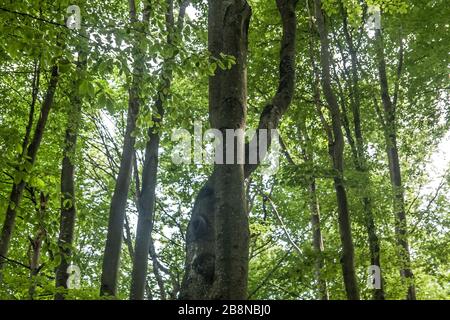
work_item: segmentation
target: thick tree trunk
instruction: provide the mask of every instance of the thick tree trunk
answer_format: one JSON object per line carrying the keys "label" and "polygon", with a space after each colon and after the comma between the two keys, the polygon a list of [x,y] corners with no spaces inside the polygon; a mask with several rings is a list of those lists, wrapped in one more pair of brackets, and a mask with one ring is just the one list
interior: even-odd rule
{"label": "thick tree trunk", "polygon": [[[384,109],[384,128],[391,183],[393,195],[393,209],[396,221],[395,226],[395,230],[396,234],[400,260],[400,273],[407,286],[407,300],[415,300],[416,296],[409,248],[408,239],[407,224],[404,199],[404,191],[402,183],[400,163],[397,143],[396,120],[396,106],[391,100],[389,93],[389,88],[386,70],[386,64],[384,54],[384,45],[381,30],[376,30],[377,54],[380,89],[381,89],[381,97]],[[401,67],[401,63],[398,65]]]}
{"label": "thick tree trunk", "polygon": [[[185,273],[180,294],[180,299],[206,299],[210,298],[229,299],[245,299],[248,262],[248,225],[245,204],[244,179],[248,178],[258,165],[246,162],[245,166],[239,165],[216,165],[213,173],[200,191],[195,201],[186,237],[186,258]],[[209,47],[213,55],[217,56],[221,52],[236,56],[236,63],[230,71],[220,71],[210,79],[210,111],[212,127],[220,129],[233,128],[242,128],[245,124],[245,87],[235,87],[237,83],[242,86],[246,84],[245,65],[247,47],[246,43],[248,23],[250,16],[250,9],[245,1],[235,0],[223,7],[216,1],[210,1],[209,18]],[[258,129],[268,129],[269,146],[271,139],[270,129],[276,129],[281,118],[288,108],[293,95],[295,76],[295,37],[296,33],[295,0],[278,0],[277,5],[282,18],[283,30],[280,57],[280,77],[278,89],[270,104],[266,105],[261,115]],[[235,188],[230,192],[224,188]]]}
{"label": "thick tree trunk", "polygon": [[[247,42],[248,28],[251,11],[246,1],[238,0],[228,4],[210,0],[209,26],[209,49],[214,56],[218,57],[221,52],[236,57],[236,63],[230,70],[220,71],[214,76],[210,78],[210,98],[209,102],[211,127],[219,130],[223,133],[224,159],[231,156],[227,153],[245,149],[242,141],[226,135],[226,129],[245,129],[247,88],[246,70]],[[249,230],[245,199],[244,180],[244,165],[238,163],[237,157],[233,155],[233,164],[216,164],[214,168],[215,176],[213,187],[215,191],[216,199],[214,209],[215,231],[215,264],[214,283],[210,298],[225,300],[234,299],[247,299],[247,278],[248,270]],[[235,147],[231,149],[227,146],[236,143]]]}
{"label": "thick tree trunk", "polygon": [[347,197],[343,179],[343,162],[344,140],[341,125],[339,106],[335,95],[331,85],[330,64],[331,60],[330,56],[328,36],[323,12],[321,6],[321,0],[315,0],[315,15],[321,43],[321,50],[320,59],[322,70],[322,80],[321,78],[323,92],[331,114],[332,126],[333,140],[329,147],[330,155],[333,161],[333,167],[335,171],[334,184],[336,193],[338,208],[339,227],[342,249],[341,261],[347,298],[353,300],[359,300],[359,292],[354,263],[354,250],[351,231],[351,225]]}
{"label": "thick tree trunk", "polygon": [[[44,132],[50,111],[53,104],[54,96],[58,81],[58,67],[53,65],[51,75],[47,90],[41,109],[40,116],[35,129],[34,136],[30,144],[27,148],[26,155],[26,161],[30,164],[31,168],[34,165]],[[5,261],[3,257],[7,257],[11,238],[15,223],[17,212],[25,187],[26,183],[21,179],[19,183],[14,183],[10,196],[5,218],[2,229],[0,240],[0,270],[2,269]],[[18,170],[17,169],[16,174],[25,173]]]}
{"label": "thick tree trunk", "polygon": [[[63,155],[61,175],[61,205],[60,228],[58,240],[58,244],[61,257],[61,261],[59,265],[56,269],[56,280],[55,285],[57,289],[60,288],[67,289],[67,283],[68,277],[67,270],[70,264],[72,252],[76,215],[75,176],[75,162],[77,145],[78,133],[81,121],[82,100],[79,93],[79,88],[82,79],[78,76],[74,82],[70,99],[70,104],[67,117],[67,125],[65,137]],[[83,74],[86,69],[86,61],[83,53],[81,52],[77,64],[77,70],[78,74]],[[62,291],[55,294],[55,300],[63,300],[65,295]]]}

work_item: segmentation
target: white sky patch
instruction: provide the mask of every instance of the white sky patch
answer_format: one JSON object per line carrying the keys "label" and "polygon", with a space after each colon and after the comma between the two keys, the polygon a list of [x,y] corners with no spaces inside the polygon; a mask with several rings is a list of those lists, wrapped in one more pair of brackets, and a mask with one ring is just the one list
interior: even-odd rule
{"label": "white sky patch", "polygon": [[434,192],[438,188],[443,176],[448,168],[450,163],[450,131],[448,131],[439,144],[436,151],[432,154],[428,163],[426,167],[426,170],[429,176],[429,182],[424,187],[422,192],[425,194],[430,194]]}
{"label": "white sky patch", "polygon": [[[450,131],[448,131],[443,137],[436,149],[431,155],[425,169],[428,174],[429,178],[429,182],[424,186],[422,194],[432,194],[439,186],[442,180],[443,175],[445,174],[449,167],[450,157]],[[439,121],[437,125],[441,126],[445,125],[446,121],[446,112],[448,100],[446,93],[441,93],[440,100],[438,104],[441,114]]]}
{"label": "white sky patch", "polygon": [[199,12],[196,8],[191,5],[189,5],[186,9],[186,14],[189,18],[191,20],[196,20],[198,18]]}

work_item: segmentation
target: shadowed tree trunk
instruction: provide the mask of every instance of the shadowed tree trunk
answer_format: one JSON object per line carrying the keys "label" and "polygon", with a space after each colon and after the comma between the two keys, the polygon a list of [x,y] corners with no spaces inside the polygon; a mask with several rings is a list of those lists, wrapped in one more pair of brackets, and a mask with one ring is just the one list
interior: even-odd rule
{"label": "shadowed tree trunk", "polygon": [[[22,160],[27,163],[28,170],[16,170],[16,175],[25,175],[33,166],[36,160],[37,155],[43,136],[52,105],[53,107],[54,96],[57,86],[59,75],[57,66],[53,66],[51,70],[51,74],[46,94],[41,107],[40,116],[35,128],[33,139],[26,149],[25,155]],[[26,182],[21,178],[18,183],[13,183],[13,187],[9,198],[9,202],[5,216],[0,239],[0,271],[3,267],[4,263],[4,257],[7,257],[12,234],[14,229],[17,212],[25,188]],[[0,274],[0,282],[1,280],[1,272]]]}
{"label": "shadowed tree trunk", "polygon": [[[223,300],[234,299],[245,299],[247,295],[249,229],[245,202],[244,179],[244,165],[239,163],[237,156],[233,155],[233,163],[228,165],[229,152],[235,152],[243,149],[243,142],[233,136],[229,137],[226,133],[227,129],[245,129],[247,88],[246,67],[248,27],[251,14],[250,8],[246,2],[237,0],[229,4],[225,2],[210,1],[209,24],[209,48],[213,56],[219,57],[220,52],[236,57],[236,63],[230,70],[220,71],[214,76],[210,78],[210,97],[209,102],[211,127],[218,129],[222,132],[224,149],[223,158],[226,164],[215,164],[214,169],[215,178],[213,185],[216,199],[214,204],[215,242],[215,260],[214,281],[210,298]],[[232,149],[228,147],[236,143]]]}
{"label": "shadowed tree trunk", "polygon": [[[67,125],[65,137],[63,155],[61,175],[61,206],[60,227],[58,240],[58,244],[61,257],[61,261],[59,265],[56,269],[56,289],[60,288],[67,289],[67,281],[69,276],[67,272],[71,260],[74,234],[76,215],[75,177],[75,164],[78,134],[81,120],[82,101],[79,90],[83,75],[86,70],[86,57],[80,49],[77,65],[77,79],[73,82],[73,86],[67,116]],[[63,300],[65,295],[62,291],[55,294],[55,300]]]}
{"label": "shadowed tree trunk", "polygon": [[[248,219],[246,213],[244,182],[257,167],[263,157],[259,157],[256,164],[250,164],[247,160],[245,165],[215,165],[215,170],[199,192],[195,201],[186,237],[186,258],[185,273],[180,294],[180,299],[246,299],[248,263]],[[211,127],[222,130],[244,128],[246,109],[246,69],[247,35],[251,9],[245,1],[237,0],[226,3],[209,0],[209,48],[213,56],[219,56],[220,52],[235,56],[236,63],[231,70],[219,71],[210,79],[209,90]],[[283,33],[280,56],[280,70],[278,89],[271,102],[266,106],[261,114],[258,129],[268,129],[268,147],[272,139],[270,129],[276,129],[281,118],[290,105],[294,89],[295,75],[295,39],[296,31],[295,0],[277,0],[276,3],[282,19]],[[256,134],[253,139],[259,139]],[[267,150],[262,150],[263,156]]]}
{"label": "shadowed tree trunk", "polygon": [[321,81],[323,92],[331,114],[331,134],[329,134],[329,151],[333,164],[333,168],[335,172],[334,183],[337,198],[339,227],[342,248],[341,261],[345,288],[348,300],[359,300],[359,292],[354,263],[354,249],[351,230],[351,224],[346,191],[343,178],[343,167],[344,161],[343,157],[344,147],[344,142],[341,124],[339,106],[334,92],[331,83],[330,65],[331,61],[329,46],[328,34],[324,14],[322,10],[322,5],[321,0],[315,0],[315,16],[321,44],[320,62],[322,71],[322,76]]}
{"label": "shadowed tree trunk", "polygon": [[[413,273],[411,267],[411,261],[408,240],[407,224],[404,199],[404,191],[402,181],[400,163],[397,142],[396,117],[396,107],[398,92],[398,83],[396,86],[393,103],[389,94],[389,87],[386,69],[386,63],[384,55],[384,45],[383,36],[381,30],[377,29],[376,32],[377,57],[380,89],[382,102],[384,111],[384,129],[386,144],[386,150],[388,159],[390,176],[393,196],[393,209],[395,216],[395,231],[397,240],[400,262],[400,273],[407,286],[407,300],[415,300],[416,296]],[[397,81],[400,81],[403,61],[403,44],[401,44],[397,74]]]}

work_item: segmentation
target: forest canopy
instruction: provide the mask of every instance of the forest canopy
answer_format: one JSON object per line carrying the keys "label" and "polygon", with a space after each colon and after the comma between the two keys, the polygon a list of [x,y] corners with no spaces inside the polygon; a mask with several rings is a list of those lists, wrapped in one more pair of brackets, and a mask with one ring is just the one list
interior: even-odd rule
{"label": "forest canopy", "polygon": [[359,300],[450,299],[450,58],[450,5],[443,0],[25,0],[0,0],[0,300],[85,300],[108,299],[153,300]]}

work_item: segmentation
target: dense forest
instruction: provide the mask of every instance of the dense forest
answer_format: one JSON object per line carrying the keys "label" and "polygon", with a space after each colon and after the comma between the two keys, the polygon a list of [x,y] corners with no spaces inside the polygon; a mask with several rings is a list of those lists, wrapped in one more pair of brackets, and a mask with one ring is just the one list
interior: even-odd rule
{"label": "dense forest", "polygon": [[444,0],[25,0],[0,0],[0,300],[74,300],[120,299],[143,300],[383,300],[450,299],[450,58],[450,4]]}

